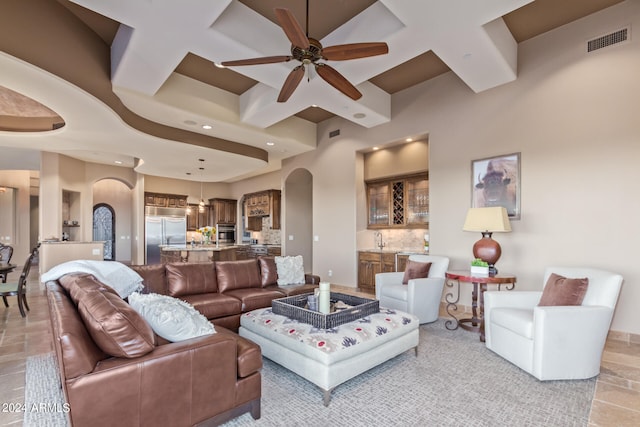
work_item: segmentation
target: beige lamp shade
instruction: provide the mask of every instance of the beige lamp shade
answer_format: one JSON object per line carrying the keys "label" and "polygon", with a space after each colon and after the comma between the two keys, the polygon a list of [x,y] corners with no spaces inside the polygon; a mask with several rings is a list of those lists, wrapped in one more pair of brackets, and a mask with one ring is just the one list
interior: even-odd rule
{"label": "beige lamp shade", "polygon": [[507,212],[504,207],[485,207],[481,208],[469,208],[463,228],[464,231],[473,231],[482,233],[482,238],[475,243],[473,247],[473,251],[474,257],[486,261],[489,265],[489,276],[497,275],[497,271],[495,264],[501,256],[501,249],[500,244],[491,238],[493,232],[510,232],[511,228]]}
{"label": "beige lamp shade", "polygon": [[481,208],[470,208],[467,213],[466,219],[463,228],[464,231],[491,232],[511,232],[511,227],[506,208],[502,207],[483,207]]}

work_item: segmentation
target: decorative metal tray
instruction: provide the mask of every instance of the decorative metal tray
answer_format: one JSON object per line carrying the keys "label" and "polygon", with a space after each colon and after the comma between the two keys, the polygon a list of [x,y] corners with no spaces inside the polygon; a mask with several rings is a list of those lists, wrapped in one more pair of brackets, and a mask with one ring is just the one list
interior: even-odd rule
{"label": "decorative metal tray", "polygon": [[301,322],[310,324],[320,329],[331,329],[343,324],[348,323],[367,316],[379,312],[379,301],[340,293],[330,292],[330,298],[333,306],[336,302],[341,301],[352,307],[325,314],[305,308],[307,304],[307,298],[311,293],[297,295],[273,300],[272,303],[272,309],[275,314],[283,315]]}

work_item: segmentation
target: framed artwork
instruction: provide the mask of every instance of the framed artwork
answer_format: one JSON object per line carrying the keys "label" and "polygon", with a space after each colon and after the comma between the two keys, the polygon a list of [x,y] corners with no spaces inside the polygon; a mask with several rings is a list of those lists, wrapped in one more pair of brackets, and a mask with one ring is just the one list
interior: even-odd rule
{"label": "framed artwork", "polygon": [[520,152],[511,154],[475,160],[471,161],[472,182],[471,195],[472,193],[471,207],[483,207],[502,206],[506,208],[510,219],[520,219]]}

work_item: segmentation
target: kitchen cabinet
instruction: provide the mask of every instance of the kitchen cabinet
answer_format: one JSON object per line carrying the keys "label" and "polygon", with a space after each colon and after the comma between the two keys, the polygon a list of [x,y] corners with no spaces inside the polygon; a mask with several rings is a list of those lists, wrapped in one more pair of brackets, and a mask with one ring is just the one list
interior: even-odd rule
{"label": "kitchen cabinet", "polygon": [[187,208],[187,195],[178,195],[161,193],[157,193],[145,192],[144,198],[145,202],[145,206],[167,207],[176,208]]}
{"label": "kitchen cabinet", "polygon": [[244,196],[244,207],[247,219],[246,220],[245,229],[251,231],[261,231],[263,224],[262,219],[267,216],[270,228],[275,229],[280,229],[281,194],[281,190],[266,190],[261,192],[246,194]]}
{"label": "kitchen cabinet", "polygon": [[236,246],[235,251],[236,260],[244,260],[248,259],[248,250],[249,250],[248,246]]}
{"label": "kitchen cabinet", "polygon": [[209,223],[209,217],[210,207],[205,205],[202,209],[198,204],[189,204],[187,211],[187,231],[196,231],[198,228],[210,225],[215,226],[214,224]]}
{"label": "kitchen cabinet", "polygon": [[372,294],[375,294],[375,278],[376,274],[384,272],[395,272],[395,253],[391,252],[371,251],[358,251],[358,287],[359,291]]}
{"label": "kitchen cabinet", "polygon": [[209,211],[209,221],[210,225],[215,226],[215,224],[236,224],[237,206],[237,200],[231,199],[223,199],[215,198],[213,199],[209,199],[210,210]]}
{"label": "kitchen cabinet", "polygon": [[281,256],[281,247],[279,246],[267,246],[267,255],[275,257],[276,256]]}
{"label": "kitchen cabinet", "polygon": [[189,231],[193,231],[197,230],[198,226],[198,205],[196,204],[189,204],[187,208],[187,230]]}
{"label": "kitchen cabinet", "polygon": [[382,180],[368,181],[366,184],[368,225],[368,229],[397,228],[428,228],[429,216],[429,197],[428,174],[419,174]]}

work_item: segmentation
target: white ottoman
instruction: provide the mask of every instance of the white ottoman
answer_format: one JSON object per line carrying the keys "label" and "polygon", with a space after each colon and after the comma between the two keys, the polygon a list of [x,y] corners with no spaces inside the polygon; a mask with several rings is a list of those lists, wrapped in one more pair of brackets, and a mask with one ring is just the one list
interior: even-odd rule
{"label": "white ottoman", "polygon": [[342,325],[334,329],[324,330],[272,312],[272,308],[264,308],[245,313],[241,318],[240,335],[253,341],[259,345],[264,356],[301,376],[322,389],[325,407],[329,404],[332,389],[338,385],[414,347],[416,354],[419,338],[419,320],[416,316],[395,310],[381,308],[380,312]]}

